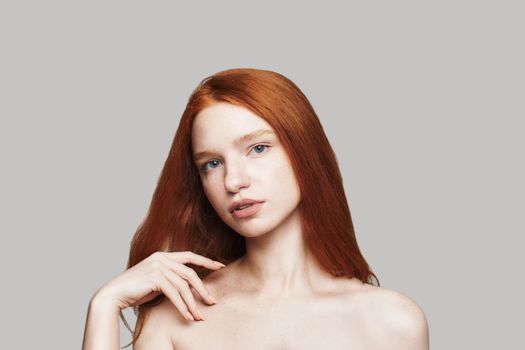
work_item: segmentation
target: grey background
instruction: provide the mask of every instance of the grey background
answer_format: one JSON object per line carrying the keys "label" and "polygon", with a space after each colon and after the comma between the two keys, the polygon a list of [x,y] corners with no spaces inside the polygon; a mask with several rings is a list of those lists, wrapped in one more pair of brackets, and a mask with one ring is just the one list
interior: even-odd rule
{"label": "grey background", "polygon": [[[188,96],[202,78],[225,68],[248,67],[276,70],[295,82],[311,101],[336,152],[340,164],[360,246],[383,286],[407,294],[423,308],[429,320],[431,349],[498,349],[522,346],[524,284],[521,277],[524,195],[523,142],[524,92],[523,7],[516,1],[413,1],[296,3],[268,1],[263,3],[219,2],[185,4],[151,1],[19,2],[7,1],[0,4],[1,63],[0,68],[1,236],[2,310],[0,314],[3,347],[15,349],[80,349],[88,300],[97,288],[124,271],[131,237],[144,216]],[[121,345],[132,339],[121,323]]]}

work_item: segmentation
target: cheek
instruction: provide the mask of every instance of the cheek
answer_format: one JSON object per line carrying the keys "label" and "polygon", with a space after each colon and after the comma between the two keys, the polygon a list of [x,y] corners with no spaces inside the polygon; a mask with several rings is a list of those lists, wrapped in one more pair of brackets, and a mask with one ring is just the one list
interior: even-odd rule
{"label": "cheek", "polygon": [[217,196],[213,194],[212,188],[214,187],[210,187],[210,184],[205,181],[202,180],[202,177],[201,180],[202,187],[204,194],[210,203],[211,205],[215,207],[214,202],[214,198]]}
{"label": "cheek", "polygon": [[287,201],[298,196],[299,188],[292,168],[287,158],[281,157],[279,160],[273,163],[272,174],[268,174],[268,179],[272,179],[270,180],[273,181],[272,188],[274,189],[274,193],[278,195]]}
{"label": "cheek", "polygon": [[215,211],[217,213],[221,213],[222,216],[222,212],[224,209],[221,204],[220,201],[219,196],[215,193],[205,190],[204,189],[204,193],[208,201]]}

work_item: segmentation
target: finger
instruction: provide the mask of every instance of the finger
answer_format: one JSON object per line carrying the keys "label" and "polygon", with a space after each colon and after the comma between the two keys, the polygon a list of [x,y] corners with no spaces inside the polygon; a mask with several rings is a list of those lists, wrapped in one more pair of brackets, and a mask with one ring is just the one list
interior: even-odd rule
{"label": "finger", "polygon": [[161,271],[156,272],[155,282],[160,288],[164,295],[166,295],[186,320],[194,321],[194,318],[187,308],[179,292],[175,287],[166,277]]}
{"label": "finger", "polygon": [[217,267],[221,268],[225,266],[225,265],[219,262],[206,257],[195,253],[190,251],[184,251],[180,252],[168,252],[164,255],[173,259],[178,262],[183,264],[190,263],[212,269],[217,269]]}
{"label": "finger", "polygon": [[168,269],[163,269],[161,273],[164,273],[166,278],[175,285],[180,295],[185,303],[187,308],[191,313],[195,319],[199,320],[200,319],[204,320],[204,317],[198,308],[192,293],[187,282],[179,276],[174,272]]}
{"label": "finger", "polygon": [[212,297],[202,281],[194,270],[182,264],[169,259],[165,259],[165,264],[178,275],[189,283],[196,290],[203,301],[210,304],[216,304],[216,300]]}

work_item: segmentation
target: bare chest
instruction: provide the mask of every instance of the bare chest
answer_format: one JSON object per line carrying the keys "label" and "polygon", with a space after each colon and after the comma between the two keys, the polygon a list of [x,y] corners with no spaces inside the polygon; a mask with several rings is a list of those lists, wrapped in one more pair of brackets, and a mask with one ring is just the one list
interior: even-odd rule
{"label": "bare chest", "polygon": [[263,302],[246,301],[233,298],[229,300],[223,300],[212,306],[201,306],[202,310],[206,317],[206,321],[187,322],[181,327],[177,327],[173,339],[176,350],[212,349],[256,349],[274,350],[283,349],[292,350],[299,349],[303,350],[327,348],[332,349],[365,349],[363,326],[354,308],[338,299],[331,299],[311,301],[303,300],[280,300],[272,302]]}

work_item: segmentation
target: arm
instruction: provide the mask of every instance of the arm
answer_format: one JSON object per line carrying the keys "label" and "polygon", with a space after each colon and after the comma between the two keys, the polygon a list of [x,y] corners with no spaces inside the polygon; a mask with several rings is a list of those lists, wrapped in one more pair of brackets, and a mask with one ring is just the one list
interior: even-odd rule
{"label": "arm", "polygon": [[398,315],[396,324],[392,326],[391,330],[392,334],[393,345],[392,349],[415,350],[429,350],[429,336],[428,323],[422,310],[414,303],[412,304],[408,304],[407,308],[403,310],[399,310],[400,314]]}
{"label": "arm", "polygon": [[82,350],[119,350],[120,335],[119,322],[119,310],[118,306],[106,299],[93,297],[89,304],[84,333],[84,337],[82,346]]}
{"label": "arm", "polygon": [[[119,306],[108,299],[94,297],[89,305],[83,344],[82,350],[119,350],[120,348]],[[166,313],[162,304],[152,308],[145,320],[140,336],[132,347],[133,350],[174,350],[167,325]]]}
{"label": "arm", "polygon": [[[200,318],[199,311],[190,287],[194,288],[203,301],[212,305],[216,303],[211,296],[196,272],[184,264],[189,263],[216,270],[226,265],[189,251],[177,252],[159,252],[152,254],[116,277],[97,291],[90,301],[86,321],[82,350],[119,350],[120,333],[119,324],[120,311],[128,307],[142,304],[151,300],[162,293],[168,298],[170,303],[176,308],[176,314],[181,314],[185,319],[193,321]],[[173,349],[170,338],[166,336],[166,326],[162,332],[152,324],[166,324],[159,315],[151,317],[154,312],[150,312],[149,318],[152,325],[147,325],[146,333],[147,349],[156,349],[160,350]],[[146,344],[138,343],[139,349],[146,350]]]}
{"label": "arm", "polygon": [[375,307],[380,322],[378,322],[380,336],[378,340],[377,349],[408,350],[429,350],[429,337],[428,322],[423,311],[416,302],[405,295],[396,291],[383,289],[380,296],[377,297]]}

